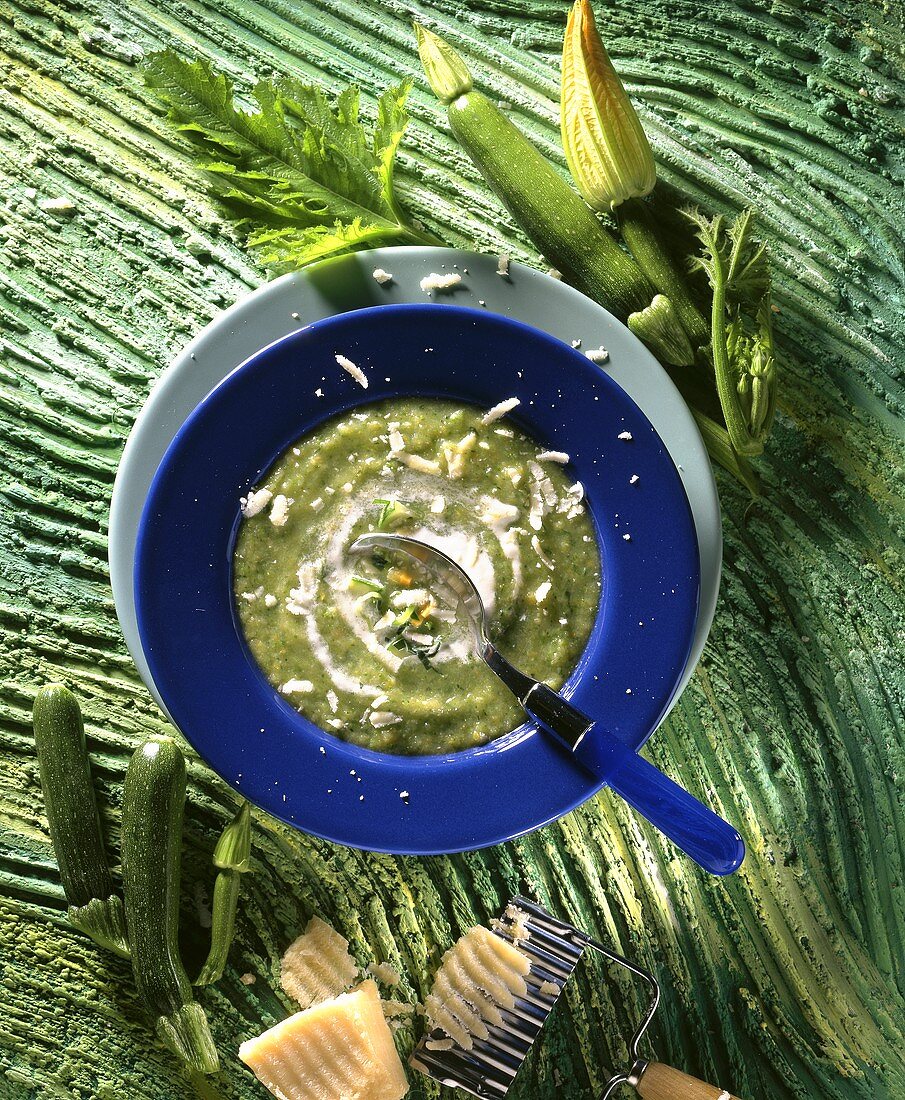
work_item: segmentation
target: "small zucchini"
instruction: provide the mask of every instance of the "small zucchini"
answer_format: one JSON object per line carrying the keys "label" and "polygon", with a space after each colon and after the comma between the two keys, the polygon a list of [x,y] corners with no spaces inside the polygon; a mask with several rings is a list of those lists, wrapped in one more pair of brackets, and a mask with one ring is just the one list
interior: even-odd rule
{"label": "small zucchini", "polygon": [[116,893],[104,850],[99,816],[93,788],[80,707],[74,695],[61,684],[51,684],[40,689],[34,700],[33,725],[41,782],[52,842],[69,908],[67,915],[71,923],[92,938],[97,944],[125,957],[130,956],[122,903]]}
{"label": "small zucchini", "polygon": [[133,970],[141,999],[155,1018],[157,1037],[192,1069],[201,1073],[215,1073],[220,1066],[204,1009],[193,1000],[192,988],[180,958],[178,939],[182,822],[185,797],[186,771],[182,752],[171,738],[157,737],[145,741],[135,752],[128,767],[124,783],[122,821],[122,856],[126,919],[132,951]]}
{"label": "small zucchini", "polygon": [[214,850],[213,862],[218,871],[215,881],[212,910],[211,943],[209,955],[195,983],[200,986],[215,983],[222,976],[234,936],[236,914],[242,874],[250,872],[251,824],[251,811],[249,802],[243,802],[238,812],[222,833]]}
{"label": "small zucchini", "polygon": [[655,291],[633,259],[623,250],[582,199],[520,130],[485,95],[473,89],[471,75],[460,55],[446,42],[416,22],[415,27],[421,59],[433,91],[446,106],[451,129],[490,186],[547,261],[560,271],[565,279],[623,319],[648,307]]}

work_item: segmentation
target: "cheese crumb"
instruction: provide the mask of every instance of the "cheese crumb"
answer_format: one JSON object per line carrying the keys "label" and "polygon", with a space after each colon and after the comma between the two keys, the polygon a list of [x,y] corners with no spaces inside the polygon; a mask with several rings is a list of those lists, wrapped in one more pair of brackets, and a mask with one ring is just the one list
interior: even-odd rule
{"label": "cheese crumb", "polygon": [[539,539],[537,535],[533,534],[530,541],[533,550],[538,558],[546,567],[552,571],[554,569],[554,565],[551,559],[547,557],[543,550]]}
{"label": "cheese crumb", "polygon": [[71,216],[76,212],[77,208],[74,202],[68,197],[63,196],[54,198],[40,200],[38,205],[41,210],[50,213]]}
{"label": "cheese crumb", "polygon": [[387,711],[371,711],[368,717],[369,722],[376,728],[381,728],[402,722],[402,718],[394,713]]}
{"label": "cheese crumb", "polygon": [[481,419],[481,423],[486,426],[500,419],[521,404],[520,399],[513,397],[500,402],[487,411]]}
{"label": "cheese crumb", "polygon": [[456,1045],[453,1039],[431,1039],[429,1038],[425,1040],[425,1049],[436,1051],[446,1051],[450,1050]]}
{"label": "cheese crumb", "polygon": [[362,370],[348,358],[338,352],[335,356],[336,363],[351,376],[362,388],[367,389],[369,384],[366,376]]}
{"label": "cheese crumb", "polygon": [[271,523],[275,526],[280,527],[285,526],[288,519],[288,512],[291,501],[284,494],[279,494],[274,497],[269,518]]}
{"label": "cheese crumb", "polygon": [[256,980],[256,976],[249,972],[240,975],[240,982],[244,985],[249,986],[255,984]]}
{"label": "cheese crumb", "polygon": [[287,695],[297,693],[306,694],[311,693],[314,689],[313,681],[308,680],[294,679],[290,679],[280,687],[280,693]]}
{"label": "cheese crumb", "polygon": [[498,255],[498,260],[496,272],[499,276],[508,278],[510,274],[510,258],[507,254]]}
{"label": "cheese crumb", "polygon": [[596,349],[590,349],[583,354],[592,362],[596,364],[603,364],[609,360],[609,354],[606,348],[602,346]]}
{"label": "cheese crumb", "polygon": [[628,441],[632,441],[633,437],[631,432],[627,431],[622,431],[624,432],[619,433],[617,437],[620,440]]}
{"label": "cheese crumb", "polygon": [[622,537],[624,541],[630,541],[632,536],[628,533],[624,533]]}
{"label": "cheese crumb", "polygon": [[430,511],[434,514],[441,514],[444,512],[446,504],[445,499],[441,494],[433,498],[430,505]]}
{"label": "cheese crumb", "polygon": [[547,461],[562,464],[567,464],[570,460],[569,454],[565,452],[551,450],[542,452],[537,455],[537,461]]}
{"label": "cheese crumb", "polygon": [[327,700],[331,710],[334,714],[337,712],[339,700],[335,691],[329,690],[326,695]]}
{"label": "cheese crumb", "polygon": [[264,602],[266,607],[270,608],[276,605],[278,601],[276,596],[270,593],[269,593],[264,596]]}
{"label": "cheese crumb", "polygon": [[639,481],[639,475],[633,474],[629,480],[629,484],[634,485]]}
{"label": "cheese crumb", "polygon": [[554,982],[546,980],[539,985],[539,992],[546,995],[557,996],[561,991],[561,987]]}
{"label": "cheese crumb", "polygon": [[446,292],[452,290],[462,282],[461,276],[457,273],[441,274],[433,272],[420,280],[420,289],[425,292],[430,293],[434,291],[441,291]]}
{"label": "cheese crumb", "polygon": [[[401,975],[390,963],[386,962],[376,963],[372,962],[367,965],[367,972],[384,984],[392,986],[398,985],[401,980]],[[411,1006],[406,1005],[405,1009],[411,1012]]]}
{"label": "cheese crumb", "polygon": [[394,276],[378,266],[372,273],[373,278],[379,285],[385,285],[393,281]]}
{"label": "cheese crumb", "polygon": [[399,451],[394,453],[393,457],[397,459],[409,468],[421,473],[434,474],[438,474],[442,471],[438,461],[427,459],[422,456],[408,453],[403,451]]}
{"label": "cheese crumb", "polygon": [[550,591],[552,586],[551,581],[544,581],[537,589],[534,594],[535,602],[539,604],[543,603]]}
{"label": "cheese crumb", "polygon": [[242,514],[245,518],[251,518],[259,514],[267,505],[271,500],[273,495],[270,490],[263,488],[255,491],[250,491],[247,497],[240,497],[240,506]]}

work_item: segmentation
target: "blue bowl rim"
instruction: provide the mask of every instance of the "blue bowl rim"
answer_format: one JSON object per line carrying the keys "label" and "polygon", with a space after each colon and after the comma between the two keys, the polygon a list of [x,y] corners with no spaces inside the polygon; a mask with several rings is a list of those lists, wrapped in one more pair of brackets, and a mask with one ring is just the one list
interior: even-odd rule
{"label": "blue bowl rim", "polygon": [[[271,794],[259,784],[244,783],[242,774],[210,762],[211,745],[192,725],[197,715],[189,714],[172,691],[165,661],[161,659],[149,624],[154,615],[145,583],[155,506],[187,442],[216,407],[250,371],[266,370],[287,351],[310,340],[368,322],[382,323],[389,317],[444,316],[453,316],[462,321],[516,335],[546,347],[553,356],[567,356],[571,361],[570,382],[581,372],[632,412],[636,423],[647,426],[661,461],[661,474],[669,483],[677,540],[684,555],[685,593],[694,590],[693,601],[685,600],[686,613],[681,631],[685,642],[673,643],[669,686],[661,692],[647,720],[626,737],[623,729],[615,733],[638,749],[654,729],[670,703],[693,640],[699,581],[697,545],[689,504],[674,464],[646,416],[620,387],[579,352],[551,336],[513,319],[469,308],[432,302],[368,307],[316,321],[267,345],[233,370],[202,401],[178,431],[155,474],[143,510],[135,556],[134,579],[139,629],[151,671],[172,716],[190,741],[216,771],[269,812],[287,822],[323,838],[358,847],[401,854],[432,854],[472,849],[512,839],[560,817],[600,789],[600,784],[588,775],[569,802],[538,816],[529,814],[519,827],[489,828],[478,835],[469,834],[454,842],[446,834],[441,844],[422,834],[415,840],[387,843],[369,841],[334,825],[322,828],[313,820],[300,821],[279,802],[286,786]],[[484,746],[451,754],[422,757],[407,757],[376,752],[341,740],[304,719],[270,685],[248,651],[230,598],[230,618],[250,676],[257,682],[259,691],[272,696],[262,722],[285,721],[298,733],[314,735],[319,747],[326,742],[330,753],[362,766],[374,765],[398,778],[399,773],[423,768],[459,770],[475,761],[486,771],[487,762],[517,747],[549,741],[529,722]],[[432,393],[472,404],[488,404],[446,389],[362,390],[355,385],[319,407],[314,422],[267,448],[269,456],[245,482],[253,485],[292,441],[321,423],[351,409],[395,396]],[[602,625],[608,591],[606,586],[590,641],[563,691],[572,696],[592,672],[593,642]],[[510,417],[542,444],[546,435],[526,413],[524,404]],[[544,763],[575,771],[574,763],[563,760],[555,747],[553,756],[546,752]],[[602,555],[604,546],[597,509],[588,499]],[[229,539],[233,540],[239,523],[237,491]],[[231,597],[232,540],[227,555]]]}

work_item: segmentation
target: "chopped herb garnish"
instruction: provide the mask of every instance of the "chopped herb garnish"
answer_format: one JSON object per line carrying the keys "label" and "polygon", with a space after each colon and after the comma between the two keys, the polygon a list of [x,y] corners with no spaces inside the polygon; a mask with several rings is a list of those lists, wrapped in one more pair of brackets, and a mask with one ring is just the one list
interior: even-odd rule
{"label": "chopped herb garnish", "polygon": [[412,514],[407,507],[396,500],[389,500],[379,499],[374,501],[375,506],[379,506],[381,510],[377,522],[377,530],[390,530],[397,527],[407,519],[411,518]]}

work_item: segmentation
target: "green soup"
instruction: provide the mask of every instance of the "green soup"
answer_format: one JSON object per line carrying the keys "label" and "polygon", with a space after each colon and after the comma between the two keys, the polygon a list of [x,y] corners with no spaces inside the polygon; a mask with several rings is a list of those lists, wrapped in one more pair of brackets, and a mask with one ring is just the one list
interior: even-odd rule
{"label": "green soup", "polygon": [[502,652],[523,671],[558,688],[575,665],[589,637],[600,595],[599,552],[580,486],[567,476],[562,453],[545,452],[500,415],[446,401],[408,398],[381,402],[334,419],[297,441],[276,461],[262,484],[242,500],[243,516],[234,554],[234,586],[238,613],[249,647],[268,679],[301,714],[338,737],[377,750],[406,754],[446,753],[486,743],[522,723],[524,715],[515,699],[472,651],[468,629],[432,578],[400,554],[349,555],[348,548],[360,534],[388,529],[426,539],[453,557],[475,581],[491,614],[491,636]]}

